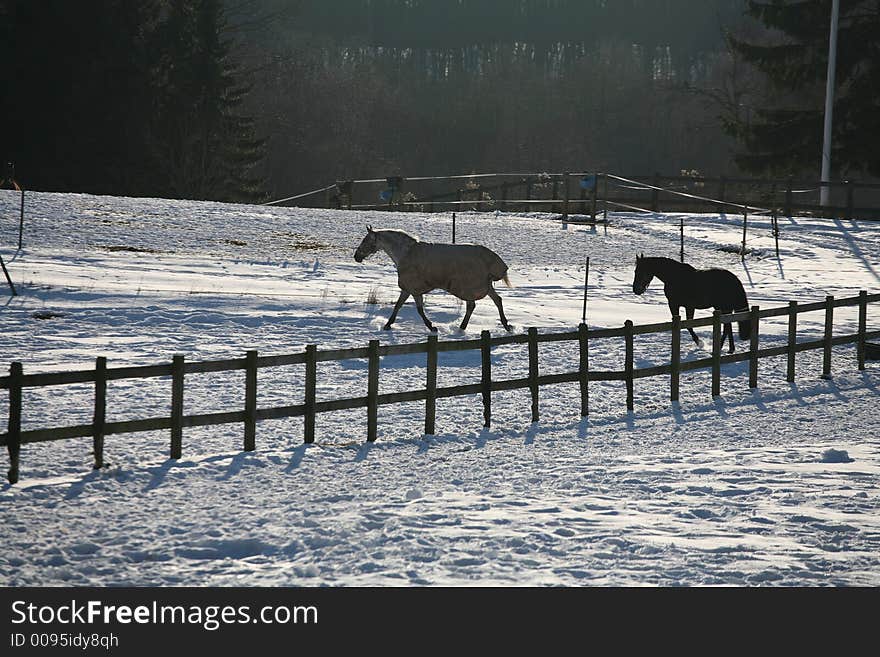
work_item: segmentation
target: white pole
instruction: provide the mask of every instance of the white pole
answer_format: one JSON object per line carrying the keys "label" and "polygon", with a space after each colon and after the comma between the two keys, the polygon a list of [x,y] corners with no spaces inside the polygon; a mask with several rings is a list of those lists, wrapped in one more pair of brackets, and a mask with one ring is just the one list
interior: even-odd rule
{"label": "white pole", "polygon": [[[830,181],[832,122],[835,81],[836,57],[839,11],[839,0],[833,0],[832,7],[826,87],[823,145],[821,168],[821,182],[826,183]],[[826,207],[829,203],[830,186],[823,184],[820,191],[820,204]]]}

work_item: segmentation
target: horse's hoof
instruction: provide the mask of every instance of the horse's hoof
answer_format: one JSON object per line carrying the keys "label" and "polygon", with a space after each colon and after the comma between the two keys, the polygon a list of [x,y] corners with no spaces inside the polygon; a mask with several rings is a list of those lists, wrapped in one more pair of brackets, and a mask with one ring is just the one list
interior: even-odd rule
{"label": "horse's hoof", "polygon": [[437,332],[437,328],[433,326],[429,326],[428,328],[430,332],[434,332],[435,333]]}
{"label": "horse's hoof", "polygon": [[382,327],[382,330],[389,330],[391,329],[391,325],[389,324],[387,324]]}

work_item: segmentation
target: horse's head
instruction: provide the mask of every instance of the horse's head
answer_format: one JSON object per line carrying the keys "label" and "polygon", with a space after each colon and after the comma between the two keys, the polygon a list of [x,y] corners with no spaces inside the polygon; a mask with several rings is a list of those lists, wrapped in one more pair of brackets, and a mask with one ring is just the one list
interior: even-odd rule
{"label": "horse's head", "polygon": [[633,282],[633,293],[637,295],[643,294],[653,278],[653,273],[648,268],[643,254],[636,257],[636,264]]}
{"label": "horse's head", "polygon": [[354,260],[359,263],[379,250],[377,234],[372,228],[371,226],[367,225],[367,233],[354,253]]}

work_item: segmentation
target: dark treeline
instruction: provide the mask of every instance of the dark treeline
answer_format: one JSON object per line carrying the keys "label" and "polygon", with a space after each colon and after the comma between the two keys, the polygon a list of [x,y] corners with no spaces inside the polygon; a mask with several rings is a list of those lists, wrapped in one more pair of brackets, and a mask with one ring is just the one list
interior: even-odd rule
{"label": "dark treeline", "polygon": [[[717,100],[695,89],[723,87],[728,65],[723,29],[743,19],[743,0],[458,0],[300,0],[295,14],[264,22],[262,30],[241,30],[240,53],[257,80],[248,107],[253,114],[260,110],[259,130],[269,138],[264,170],[271,195],[277,197],[327,184],[334,179],[402,175],[441,175],[474,171],[550,171],[603,169],[629,173],[677,173],[683,169],[720,173],[731,171],[732,140],[722,131]],[[268,2],[262,5],[268,16],[285,4]]]}
{"label": "dark treeline", "polygon": [[4,74],[0,92],[3,122],[0,157],[15,163],[18,180],[27,188],[127,195],[251,201],[264,195],[254,168],[261,158],[263,142],[255,136],[252,122],[237,111],[245,90],[236,78],[221,0],[89,0],[83,3],[66,0],[0,0],[0,55]]}
{"label": "dark treeline", "polygon": [[[817,134],[829,0],[748,1],[744,0],[103,0],[0,0],[0,55],[5,65],[0,97],[4,130],[0,158],[15,162],[18,180],[33,189],[247,201],[266,200],[318,188],[339,179],[483,172],[608,171],[630,174],[818,173]],[[840,115],[849,127],[834,127],[849,158],[834,156],[849,170],[877,171],[872,140],[863,137],[876,122],[876,39],[845,38]],[[842,29],[847,36],[875,33],[877,0],[847,0]],[[813,73],[808,83],[782,88],[773,61],[789,66],[792,53]]]}

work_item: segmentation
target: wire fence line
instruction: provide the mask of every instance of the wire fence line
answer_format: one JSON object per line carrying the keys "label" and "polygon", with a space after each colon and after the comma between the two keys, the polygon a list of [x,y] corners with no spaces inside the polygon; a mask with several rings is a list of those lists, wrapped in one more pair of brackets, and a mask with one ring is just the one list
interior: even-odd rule
{"label": "wire fence line", "polygon": [[[880,184],[845,180],[832,182],[728,177],[707,177],[696,175],[664,176],[622,176],[605,172],[478,173],[446,176],[389,177],[359,180],[343,180],[311,192],[266,203],[277,206],[294,199],[309,207],[433,212],[459,209],[516,211],[537,209],[567,215],[577,212],[589,215],[594,222],[598,211],[606,213],[609,205],[645,212],[696,211],[729,211],[790,216],[805,214],[841,218],[880,219]],[[831,190],[831,205],[818,203],[822,188]]]}

